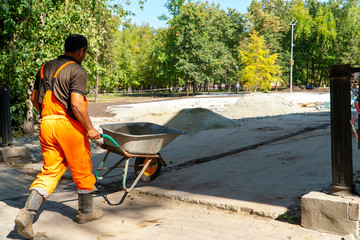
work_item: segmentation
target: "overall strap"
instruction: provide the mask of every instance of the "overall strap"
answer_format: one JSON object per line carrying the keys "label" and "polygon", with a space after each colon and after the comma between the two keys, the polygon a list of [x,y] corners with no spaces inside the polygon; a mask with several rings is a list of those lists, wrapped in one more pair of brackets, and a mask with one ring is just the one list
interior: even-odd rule
{"label": "overall strap", "polygon": [[[57,76],[61,70],[69,64],[73,63],[77,63],[74,61],[70,61],[65,63],[59,67],[54,75],[54,76],[51,83],[51,90],[53,89],[54,82],[57,77]],[[45,70],[43,70],[46,63],[44,64],[43,64],[41,68],[40,73],[41,80],[43,80],[44,76],[44,72],[43,71]],[[46,89],[49,90],[50,90],[50,89]]]}
{"label": "overall strap", "polygon": [[61,66],[60,67],[56,72],[54,76],[54,79],[56,79],[59,72],[66,66],[71,63],[77,63],[74,61],[70,61],[66,63]]}
{"label": "overall strap", "polygon": [[41,79],[45,78],[44,77],[43,70],[46,63],[44,63],[41,68],[40,73]]}
{"label": "overall strap", "polygon": [[74,61],[70,61],[68,62],[67,62],[59,67],[58,69],[54,75],[53,79],[52,80],[52,91],[53,89],[54,83],[57,77],[57,76],[61,70],[69,64],[73,63],[77,63]]}

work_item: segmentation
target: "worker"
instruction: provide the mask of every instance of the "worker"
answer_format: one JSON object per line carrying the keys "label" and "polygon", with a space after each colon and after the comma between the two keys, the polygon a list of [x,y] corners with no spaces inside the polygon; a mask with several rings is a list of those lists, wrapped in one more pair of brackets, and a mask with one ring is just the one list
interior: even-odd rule
{"label": "worker", "polygon": [[89,139],[100,139],[100,133],[94,128],[88,115],[86,93],[87,75],[86,71],[81,65],[88,51],[88,42],[84,36],[77,34],[71,34],[65,41],[65,53],[57,58],[44,64],[37,73],[31,100],[35,108],[40,112],[41,120],[39,138],[41,145],[44,161],[44,165],[29,189],[29,195],[24,207],[15,218],[15,222],[18,233],[26,239],[34,238],[33,227],[33,219],[41,205],[54,191],[61,177],[69,166],[73,180],[77,187],[79,209],[76,218],[80,224],[101,218],[104,213],[100,210],[93,210],[93,195],[96,180],[92,172],[90,145]]}

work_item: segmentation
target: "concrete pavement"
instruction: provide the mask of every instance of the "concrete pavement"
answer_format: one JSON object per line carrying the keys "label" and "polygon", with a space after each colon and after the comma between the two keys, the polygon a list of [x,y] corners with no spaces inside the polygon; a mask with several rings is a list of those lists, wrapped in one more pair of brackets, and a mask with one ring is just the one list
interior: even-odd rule
{"label": "concrete pavement", "polygon": [[[332,235],[304,229],[298,225],[281,222],[273,219],[287,213],[283,218],[289,219],[300,210],[300,197],[311,191],[328,191],[331,183],[330,131],[329,114],[324,112],[295,116],[290,115],[243,121],[241,128],[204,131],[180,136],[160,152],[169,165],[156,180],[150,183],[139,183],[133,194],[127,195],[122,191],[108,191],[120,187],[121,171],[114,171],[113,175],[98,182],[105,187],[100,189],[94,202],[95,207],[105,210],[105,215],[102,220],[83,225],[74,222],[77,205],[77,196],[71,180],[64,179],[50,199],[43,204],[40,217],[34,224],[37,239],[146,239],[150,237],[154,239],[239,239],[340,239],[345,236]],[[2,193],[0,199],[0,210],[1,214],[0,239],[20,239],[14,228],[13,219],[26,200],[27,190],[34,176],[22,172],[27,169],[38,169],[39,164],[29,164],[21,169],[9,168],[1,164],[0,184]],[[99,164],[105,153],[101,151],[93,156],[94,168]],[[359,171],[358,152],[354,149],[354,172]],[[111,155],[109,161],[115,161],[119,156]]]}

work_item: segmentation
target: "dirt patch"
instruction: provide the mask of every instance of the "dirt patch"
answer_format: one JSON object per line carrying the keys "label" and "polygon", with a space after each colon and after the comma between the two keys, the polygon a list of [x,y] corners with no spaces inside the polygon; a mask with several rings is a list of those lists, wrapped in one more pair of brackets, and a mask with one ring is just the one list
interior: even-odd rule
{"label": "dirt patch", "polygon": [[[314,91],[295,94],[283,92],[235,94],[224,96],[190,97],[168,97],[164,98],[148,97],[135,97],[122,98],[115,102],[101,103],[91,103],[89,107],[89,111],[93,124],[97,129],[102,124],[106,124],[128,122],[149,122],[176,129],[177,130],[187,132],[194,132],[219,128],[231,128],[239,126],[238,121],[242,119],[293,114],[316,111],[315,107],[301,107],[300,103],[314,100],[315,101],[324,100],[329,95]],[[157,102],[155,105],[150,102]]]}
{"label": "dirt patch", "polygon": [[[138,103],[154,102],[161,101],[173,100],[191,98],[195,98],[191,96],[173,97],[139,97],[135,96],[133,97],[118,97],[120,98],[112,101],[104,102],[99,103],[89,102],[89,106],[88,110],[90,118],[91,117],[113,117],[117,114],[112,113],[106,109],[109,106],[118,105],[122,105]],[[297,86],[293,86],[293,92],[297,92],[320,93],[325,93],[330,92],[330,88],[317,88],[310,90],[305,89]],[[280,92],[289,92],[289,88],[278,91]]]}
{"label": "dirt patch", "polygon": [[185,97],[119,97],[119,99],[113,101],[96,103],[94,102],[89,102],[88,112],[90,117],[112,117],[116,115],[116,114],[109,112],[107,109],[108,106],[117,105],[122,105],[138,103],[154,102],[159,101],[163,101],[180,99],[187,98]]}
{"label": "dirt patch", "polygon": [[[329,93],[330,91],[330,87],[318,87],[310,90],[305,88],[306,87],[293,86],[292,91],[295,92],[306,92],[313,93],[311,92],[316,93]],[[290,90],[290,88],[286,88],[284,89],[278,91],[280,92],[289,92]]]}

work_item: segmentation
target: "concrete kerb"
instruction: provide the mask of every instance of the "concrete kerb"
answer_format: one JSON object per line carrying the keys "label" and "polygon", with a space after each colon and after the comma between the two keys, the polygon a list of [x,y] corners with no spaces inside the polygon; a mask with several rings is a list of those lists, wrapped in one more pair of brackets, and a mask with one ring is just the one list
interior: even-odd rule
{"label": "concrete kerb", "polygon": [[188,194],[183,192],[177,191],[168,191],[164,192],[162,189],[154,187],[148,186],[144,188],[137,188],[133,190],[134,193],[142,196],[146,196],[146,195],[169,200],[176,201],[180,201],[185,203],[196,204],[201,205],[207,207],[211,207],[231,212],[240,213],[246,213],[259,216],[268,218],[275,219],[281,215],[286,213],[289,209],[285,207],[279,206],[272,206],[265,204],[258,203],[224,198],[211,196],[206,196],[198,194]]}
{"label": "concrete kerb", "polygon": [[306,228],[329,233],[341,235],[351,235],[358,239],[359,233],[360,213],[359,209],[360,203],[360,198],[357,196],[337,196],[313,191],[303,196],[301,206],[301,225]]}
{"label": "concrete kerb", "polygon": [[31,158],[30,151],[27,147],[23,146],[9,146],[5,147],[0,147],[0,162],[12,163],[17,162],[21,163],[25,163],[29,162]]}

